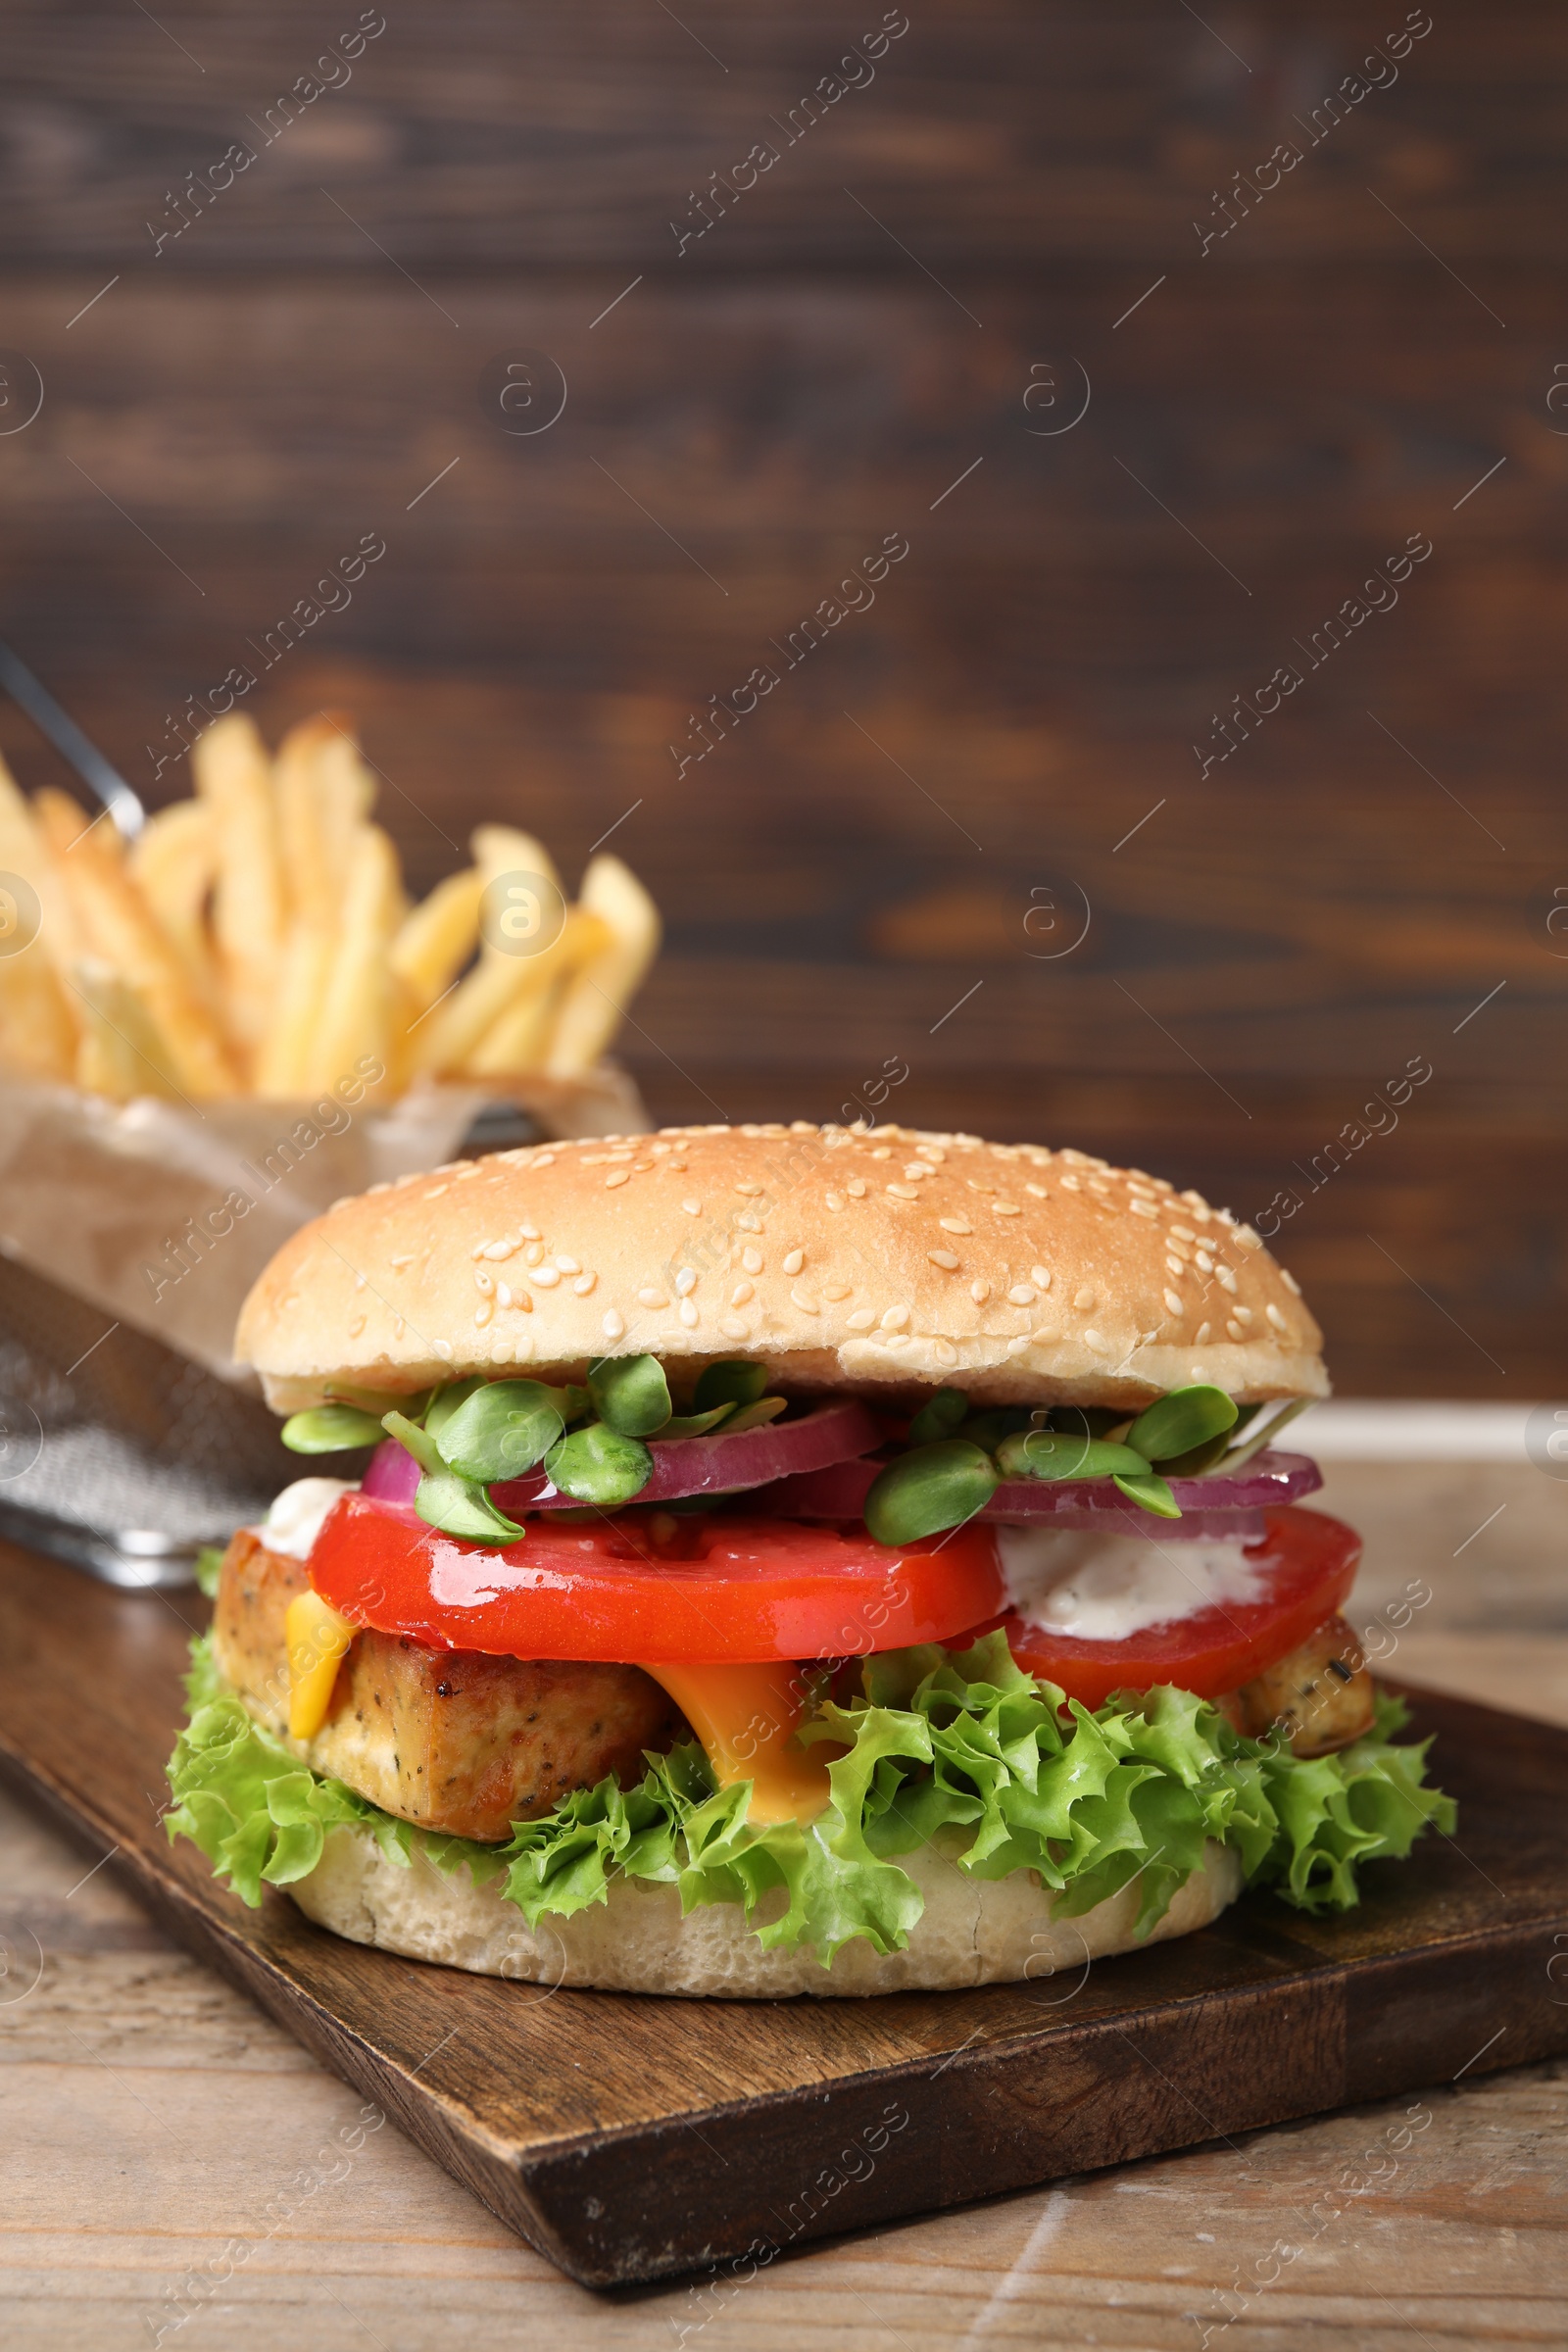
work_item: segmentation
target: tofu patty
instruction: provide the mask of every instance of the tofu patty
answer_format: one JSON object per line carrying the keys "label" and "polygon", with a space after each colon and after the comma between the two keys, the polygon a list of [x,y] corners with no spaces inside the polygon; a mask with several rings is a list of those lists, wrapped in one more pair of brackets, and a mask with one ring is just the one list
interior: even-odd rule
{"label": "tofu patty", "polygon": [[241,1530],[224,1553],[213,1625],[218,1667],[253,1717],[318,1772],[336,1778],[382,1809],[428,1830],[488,1841],[504,1841],[513,1822],[545,1815],[571,1789],[594,1786],[608,1774],[640,1780],[645,1749],[665,1750],[684,1733],[683,1719],[660,1686],[635,1666],[594,1662],[529,1661],[478,1652],[429,1648],[409,1638],[368,1630],[358,1633],[339,1668],[325,1721],[311,1740],[288,1740],[289,1683],[284,1625],[286,1605],[309,1585],[304,1563],[268,1549],[253,1530]]}

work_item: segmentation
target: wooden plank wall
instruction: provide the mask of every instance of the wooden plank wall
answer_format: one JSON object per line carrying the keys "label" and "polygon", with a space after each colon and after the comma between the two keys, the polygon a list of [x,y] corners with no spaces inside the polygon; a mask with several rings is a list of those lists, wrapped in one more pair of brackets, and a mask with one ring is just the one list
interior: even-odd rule
{"label": "wooden plank wall", "polygon": [[[326,702],[357,709],[412,876],[432,880],[482,813],[527,820],[574,866],[609,827],[668,910],[669,945],[626,1046],[658,1117],[835,1115],[886,1067],[908,1070],[883,1107],[912,1121],[1081,1144],[1157,1169],[1268,1220],[1325,1320],[1342,1390],[1551,1396],[1561,1361],[1563,1053],[1568,840],[1561,780],[1568,390],[1563,141],[1568,36],[1548,0],[1406,11],[1328,0],[1191,12],[1169,0],[909,0],[906,11],[772,0],[564,0],[160,10],[14,0],[3,35],[0,308],[12,419],[40,372],[42,411],[0,436],[0,625],[154,802],[184,788],[174,719],[244,663],[269,731]],[[265,665],[269,633],[368,532],[387,551],[305,636]],[[907,550],[809,650],[790,633],[889,539]],[[1411,540],[1427,553],[1331,648],[1322,626]],[[518,353],[532,353],[530,434],[507,431],[495,388]],[[29,782],[52,768],[24,719],[0,711],[0,743]],[[1432,1071],[1398,1110],[1362,1108],[1410,1063]],[[1288,663],[1301,682],[1259,717],[1257,694]],[[1352,1119],[1385,1132],[1326,1155]]]}

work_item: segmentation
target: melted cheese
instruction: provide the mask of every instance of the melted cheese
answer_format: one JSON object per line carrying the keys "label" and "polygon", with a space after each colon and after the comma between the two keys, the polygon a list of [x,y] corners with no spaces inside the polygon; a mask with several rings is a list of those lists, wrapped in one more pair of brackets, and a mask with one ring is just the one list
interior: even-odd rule
{"label": "melted cheese", "polygon": [[754,1784],[747,1819],[761,1826],[792,1820],[807,1824],[824,1809],[831,1796],[826,1764],[844,1751],[840,1743],[815,1743],[808,1749],[795,1743],[793,1737],[802,1713],[801,1669],[787,1660],[758,1664],[656,1664],[643,1667],[677,1702],[706,1751],[720,1789],[746,1782]]}
{"label": "melted cheese", "polygon": [[290,1600],[285,1615],[285,1639],[289,1676],[289,1735],[304,1741],[314,1737],[325,1720],[339,1665],[354,1640],[357,1628],[312,1589]]}

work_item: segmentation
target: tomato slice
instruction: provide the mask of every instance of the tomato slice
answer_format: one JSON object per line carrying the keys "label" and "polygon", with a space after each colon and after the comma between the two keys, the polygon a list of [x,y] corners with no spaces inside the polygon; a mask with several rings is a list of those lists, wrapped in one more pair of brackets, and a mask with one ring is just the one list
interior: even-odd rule
{"label": "tomato slice", "polygon": [[1294,1506],[1265,1512],[1265,1534],[1247,1548],[1249,1557],[1268,1568],[1267,1592],[1252,1602],[1211,1605],[1119,1641],[1090,1641],[1049,1633],[1010,1612],[1002,1618],[1015,1661],[1027,1671],[1061,1686],[1067,1696],[1095,1708],[1118,1689],[1144,1690],[1167,1683],[1209,1699],[1236,1689],[1284,1657],[1340,1609],[1350,1590],[1361,1554],[1361,1540],[1350,1528],[1323,1513]]}
{"label": "tomato slice", "polygon": [[602,1660],[634,1663],[752,1662],[838,1657],[941,1641],[1000,1609],[1004,1595],[994,1535],[977,1525],[890,1552],[864,1532],[740,1514],[632,1512],[531,1523],[525,1541],[496,1550],[444,1536],[405,1506],[351,1493],[333,1505],[311,1555],[308,1572],[315,1590],[353,1622],[411,1637],[423,1644],[537,1659]]}

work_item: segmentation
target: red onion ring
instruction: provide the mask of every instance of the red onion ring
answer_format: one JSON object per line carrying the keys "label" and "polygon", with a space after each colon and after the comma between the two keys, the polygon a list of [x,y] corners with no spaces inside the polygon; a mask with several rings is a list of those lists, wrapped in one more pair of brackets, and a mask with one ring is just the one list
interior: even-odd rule
{"label": "red onion ring", "polygon": [[[706,1437],[646,1441],[655,1463],[652,1478],[633,1499],[639,1504],[668,1501],[686,1496],[775,1485],[793,1476],[811,1476],[881,1445],[884,1435],[870,1412],[855,1398],[821,1404],[799,1419],[773,1423],[727,1436],[722,1428]],[[390,1438],[377,1447],[361,1486],[365,1494],[389,1502],[412,1503],[421,1474],[416,1460]],[[521,1478],[497,1484],[488,1491],[499,1507],[513,1517],[530,1508],[580,1507],[556,1488],[541,1465]]]}
{"label": "red onion ring", "polygon": [[[1168,1482],[1183,1516],[1175,1521],[1156,1519],[1131,1503],[1111,1480],[1004,1482],[978,1516],[987,1521],[1049,1520],[1059,1527],[1124,1529],[1129,1517],[1141,1531],[1166,1538],[1250,1532],[1238,1516],[1296,1501],[1322,1487],[1321,1473],[1307,1456],[1264,1451],[1236,1475],[1174,1479]],[[861,1517],[866,1494],[885,1463],[854,1458],[819,1471],[784,1480],[759,1500],[777,1515],[805,1519],[844,1520]]]}

